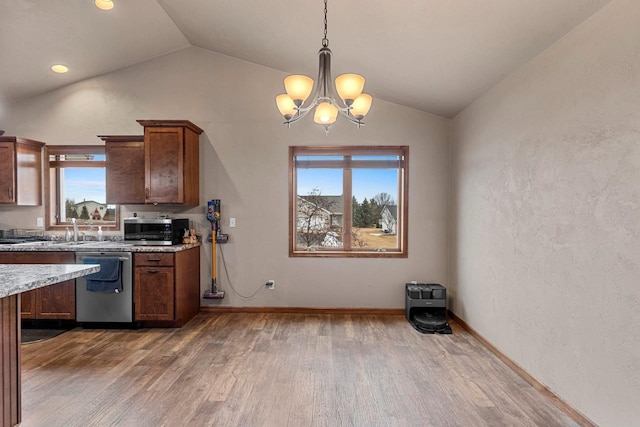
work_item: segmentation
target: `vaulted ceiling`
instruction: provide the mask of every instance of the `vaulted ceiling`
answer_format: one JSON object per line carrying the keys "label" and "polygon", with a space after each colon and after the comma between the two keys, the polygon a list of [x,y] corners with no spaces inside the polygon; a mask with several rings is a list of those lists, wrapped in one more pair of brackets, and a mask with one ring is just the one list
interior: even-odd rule
{"label": "vaulted ceiling", "polygon": [[[290,73],[303,73],[315,78],[317,73],[317,54],[323,35],[323,0],[290,1],[276,0],[114,0],[115,8],[107,12],[98,10],[91,0],[0,0],[0,101],[18,100],[40,94],[74,82],[109,72],[190,46],[196,46]],[[399,0],[389,1],[353,0],[330,0],[328,6],[328,37],[333,54],[332,73],[356,72],[367,77],[366,91],[378,98],[445,117],[453,117],[476,99],[609,3],[612,0]],[[69,65],[70,72],[61,76],[53,73],[48,68],[57,62]]]}

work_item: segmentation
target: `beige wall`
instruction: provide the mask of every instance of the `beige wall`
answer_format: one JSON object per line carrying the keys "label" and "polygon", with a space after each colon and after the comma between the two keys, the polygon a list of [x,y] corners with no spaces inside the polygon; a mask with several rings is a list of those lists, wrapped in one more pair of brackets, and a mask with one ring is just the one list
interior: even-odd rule
{"label": "beige wall", "polygon": [[615,1],[473,104],[454,120],[452,146],[451,292],[454,311],[495,346],[574,407],[602,426],[631,426],[640,423],[640,285],[640,20],[640,2],[633,0]]}
{"label": "beige wall", "polygon": [[[201,207],[172,210],[177,215],[190,217],[199,232],[206,234],[210,228],[205,216],[207,199],[222,199],[223,231],[230,233],[230,242],[223,247],[231,282],[240,294],[249,295],[271,278],[276,281],[276,290],[262,290],[252,299],[244,299],[231,292],[219,257],[219,282],[228,295],[220,304],[239,306],[348,307],[400,308],[404,306],[403,285],[410,280],[432,281],[447,284],[447,234],[448,142],[450,121],[376,99],[365,127],[359,130],[339,119],[327,137],[309,116],[289,129],[283,126],[273,98],[283,91],[282,80],[284,73],[196,48],[188,48],[160,58],[66,87],[12,106],[1,121],[7,133],[41,140],[51,144],[76,144],[99,143],[97,134],[138,134],[143,131],[135,119],[188,119],[205,130],[201,138]],[[288,257],[288,145],[410,145],[410,230],[408,259],[294,259]],[[1,209],[1,226],[34,227],[42,209],[26,208]],[[210,286],[210,244],[202,250],[201,288]],[[141,206],[125,206],[124,216],[135,212],[148,216],[168,210]],[[237,218],[237,229],[227,227],[230,216]],[[202,304],[218,304],[209,299]]]}
{"label": "beige wall", "polygon": [[[204,216],[207,199],[221,198],[225,232],[232,236],[224,251],[231,280],[238,291],[247,296],[269,279],[276,279],[275,291],[261,291],[251,300],[229,292],[221,304],[240,306],[354,307],[403,307],[402,286],[408,280],[434,281],[449,285],[452,309],[493,344],[573,406],[601,425],[633,425],[640,416],[636,402],[640,389],[639,303],[640,205],[640,4],[632,0],[617,0],[472,105],[455,119],[451,160],[451,212],[447,213],[449,121],[377,100],[364,128],[358,130],[340,120],[327,137],[309,118],[289,129],[281,126],[273,98],[281,89],[283,73],[193,47],[12,105],[0,119],[6,132],[55,144],[99,143],[96,134],[131,134],[143,131],[134,119],[170,118],[191,120],[206,131],[201,138],[201,207],[173,210],[175,215],[188,215],[202,234],[210,227]],[[290,259],[287,254],[287,146],[288,145],[403,144],[411,146],[409,259],[365,259]],[[0,208],[0,228],[33,227],[43,208]],[[201,288],[209,287],[210,248],[207,244],[202,251]],[[168,210],[141,206],[126,206],[123,214],[151,215]],[[220,263],[221,289],[231,291]],[[236,229],[226,227],[230,216],[237,218]],[[451,244],[447,257],[447,225]],[[446,264],[451,263],[449,281]]]}

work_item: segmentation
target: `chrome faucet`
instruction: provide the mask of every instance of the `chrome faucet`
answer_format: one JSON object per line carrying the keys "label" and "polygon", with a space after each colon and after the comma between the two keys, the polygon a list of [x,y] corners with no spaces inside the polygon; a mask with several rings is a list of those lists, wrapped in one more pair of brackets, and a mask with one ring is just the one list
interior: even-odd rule
{"label": "chrome faucet", "polygon": [[78,241],[78,230],[77,219],[75,218],[71,218],[71,220],[73,227],[73,241],[76,242]]}

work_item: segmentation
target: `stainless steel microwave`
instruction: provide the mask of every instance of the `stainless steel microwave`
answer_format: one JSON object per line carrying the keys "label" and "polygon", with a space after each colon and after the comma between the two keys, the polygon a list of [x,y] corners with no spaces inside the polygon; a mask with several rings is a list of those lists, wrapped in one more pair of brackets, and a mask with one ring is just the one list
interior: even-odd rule
{"label": "stainless steel microwave", "polygon": [[157,219],[135,218],[124,218],[124,239],[125,243],[132,243],[138,245],[170,245],[181,244],[185,231],[189,229],[189,219]]}

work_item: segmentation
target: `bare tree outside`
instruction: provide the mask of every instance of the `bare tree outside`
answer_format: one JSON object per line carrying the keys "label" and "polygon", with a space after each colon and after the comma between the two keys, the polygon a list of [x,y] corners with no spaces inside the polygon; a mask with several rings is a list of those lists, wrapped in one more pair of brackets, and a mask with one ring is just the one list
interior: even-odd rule
{"label": "bare tree outside", "polygon": [[354,227],[352,229],[351,235],[352,247],[362,248],[367,246],[367,244],[366,240],[365,240],[361,229]]}
{"label": "bare tree outside", "polygon": [[308,195],[302,196],[298,195],[296,216],[297,214],[297,238],[298,244],[304,247],[309,248],[322,245],[328,232],[335,227],[332,216],[335,208],[335,204],[330,197],[323,196],[318,188],[314,188]]}
{"label": "bare tree outside", "polygon": [[383,208],[386,206],[394,205],[395,203],[393,197],[387,193],[383,192],[375,195],[372,199],[373,210],[373,214],[376,220],[376,221],[380,219]]}

